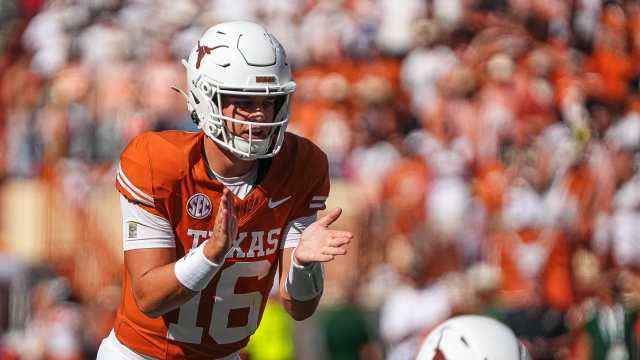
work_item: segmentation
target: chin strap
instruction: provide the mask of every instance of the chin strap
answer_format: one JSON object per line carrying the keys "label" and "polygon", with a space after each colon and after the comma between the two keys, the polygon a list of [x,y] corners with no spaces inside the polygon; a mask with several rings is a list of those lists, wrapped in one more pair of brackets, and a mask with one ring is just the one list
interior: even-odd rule
{"label": "chin strap", "polygon": [[[172,85],[170,88],[185,98],[192,122],[197,126],[203,130],[205,126],[212,126],[205,123],[201,123],[201,120],[191,103],[188,95],[182,90]],[[249,153],[253,153],[252,148],[248,146],[248,142],[240,137],[232,135],[234,143],[246,143],[243,150]],[[209,129],[212,136],[218,138],[223,131],[221,127],[214,127]],[[254,153],[264,153],[267,149],[263,149],[266,145],[260,146],[260,141],[252,141],[256,147],[261,147]],[[237,152],[233,153],[244,159],[251,159],[251,157]],[[268,130],[271,132],[270,139],[277,135],[275,130]],[[198,103],[198,99],[194,96],[196,103]],[[223,124],[222,126],[227,126]]]}

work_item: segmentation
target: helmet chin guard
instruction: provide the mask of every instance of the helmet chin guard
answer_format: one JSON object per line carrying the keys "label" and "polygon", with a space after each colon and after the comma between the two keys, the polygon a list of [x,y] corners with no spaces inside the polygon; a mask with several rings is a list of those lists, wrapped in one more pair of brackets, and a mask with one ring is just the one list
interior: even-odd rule
{"label": "helmet chin guard", "polygon": [[[186,98],[189,111],[197,125],[209,138],[242,160],[251,160],[276,156],[282,145],[288,121],[291,99],[296,88],[284,50],[278,41],[261,26],[251,22],[238,21],[219,24],[207,30],[192,51],[187,61],[182,61],[187,71],[188,90],[186,94],[180,91]],[[259,122],[235,119],[222,114],[222,97],[227,95],[240,96],[272,96],[278,99],[273,122]],[[242,125],[249,130],[248,140],[234,134],[229,130],[228,124]],[[267,134],[264,138],[254,139],[253,134],[258,130]]]}

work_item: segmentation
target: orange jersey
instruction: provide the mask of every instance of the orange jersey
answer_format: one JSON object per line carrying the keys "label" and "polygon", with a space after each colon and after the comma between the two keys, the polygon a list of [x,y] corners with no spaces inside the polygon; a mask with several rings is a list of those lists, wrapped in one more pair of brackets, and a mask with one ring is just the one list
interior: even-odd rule
{"label": "orange jersey", "polygon": [[502,298],[511,305],[529,305],[541,300],[546,304],[561,309],[567,309],[573,301],[573,294],[571,284],[570,259],[570,246],[565,237],[559,232],[552,230],[527,229],[516,232],[499,232],[490,238],[491,256],[491,262],[500,267],[502,271]]}
{"label": "orange jersey", "polygon": [[[162,359],[207,359],[223,357],[238,351],[245,346],[260,322],[282,253],[285,227],[294,219],[311,216],[323,208],[329,190],[328,163],[325,154],[308,140],[287,132],[282,150],[273,159],[260,160],[257,183],[245,199],[233,198],[239,223],[238,235],[221,268],[206,288],[179,308],[154,319],[146,316],[136,305],[128,272],[124,270],[123,300],[117,313],[114,329],[119,341],[136,352]],[[147,211],[168,220],[174,232],[176,258],[180,258],[206,240],[213,228],[223,188],[222,184],[209,176],[204,151],[204,132],[192,133],[178,131],[168,131],[157,133],[144,133],[133,140],[121,155],[116,187],[121,194]]]}

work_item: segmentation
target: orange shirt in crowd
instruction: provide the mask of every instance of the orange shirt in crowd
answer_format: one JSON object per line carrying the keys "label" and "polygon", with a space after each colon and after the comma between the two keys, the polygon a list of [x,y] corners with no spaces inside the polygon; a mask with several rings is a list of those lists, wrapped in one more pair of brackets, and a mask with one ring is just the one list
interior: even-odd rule
{"label": "orange shirt in crowd", "polygon": [[425,161],[419,158],[405,158],[397,164],[387,173],[388,175],[383,179],[382,192],[382,198],[384,211],[391,211],[389,220],[394,233],[409,234],[419,224],[425,219],[425,199],[430,180],[430,172]]}
{"label": "orange shirt in crowd", "polygon": [[596,193],[598,190],[591,170],[586,164],[582,164],[573,168],[568,173],[564,185],[568,194],[567,201],[572,201],[575,205],[576,213],[570,231],[577,241],[583,242],[590,241],[594,218],[597,213]]}
{"label": "orange shirt in crowd", "polygon": [[508,184],[508,180],[501,162],[494,162],[480,165],[472,184],[474,196],[479,199],[490,214],[497,212],[504,204],[504,197]]}
{"label": "orange shirt in crowd", "polygon": [[561,233],[554,230],[530,229],[516,231],[505,231],[496,234],[489,239],[491,252],[490,256],[493,263],[500,267],[502,274],[502,283],[501,296],[506,303],[516,307],[543,304],[549,305],[561,309],[567,309],[573,301],[570,270],[570,249],[568,241]]}
{"label": "orange shirt in crowd", "polygon": [[613,51],[602,46],[603,47],[597,47],[591,57],[586,62],[585,67],[585,71],[598,73],[602,79],[601,89],[590,89],[597,92],[595,95],[604,100],[615,102],[622,102],[628,94],[628,83],[633,74],[633,65],[629,56]]}

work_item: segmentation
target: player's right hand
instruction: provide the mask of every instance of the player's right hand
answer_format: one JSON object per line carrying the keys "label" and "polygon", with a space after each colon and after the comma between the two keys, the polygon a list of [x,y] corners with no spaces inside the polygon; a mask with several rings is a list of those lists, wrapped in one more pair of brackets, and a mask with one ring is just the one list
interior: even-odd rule
{"label": "player's right hand", "polygon": [[216,216],[212,234],[204,249],[205,256],[210,260],[217,263],[224,261],[224,257],[232,242],[237,237],[238,231],[238,226],[236,214],[232,198],[231,192],[225,188],[220,199],[220,205]]}

